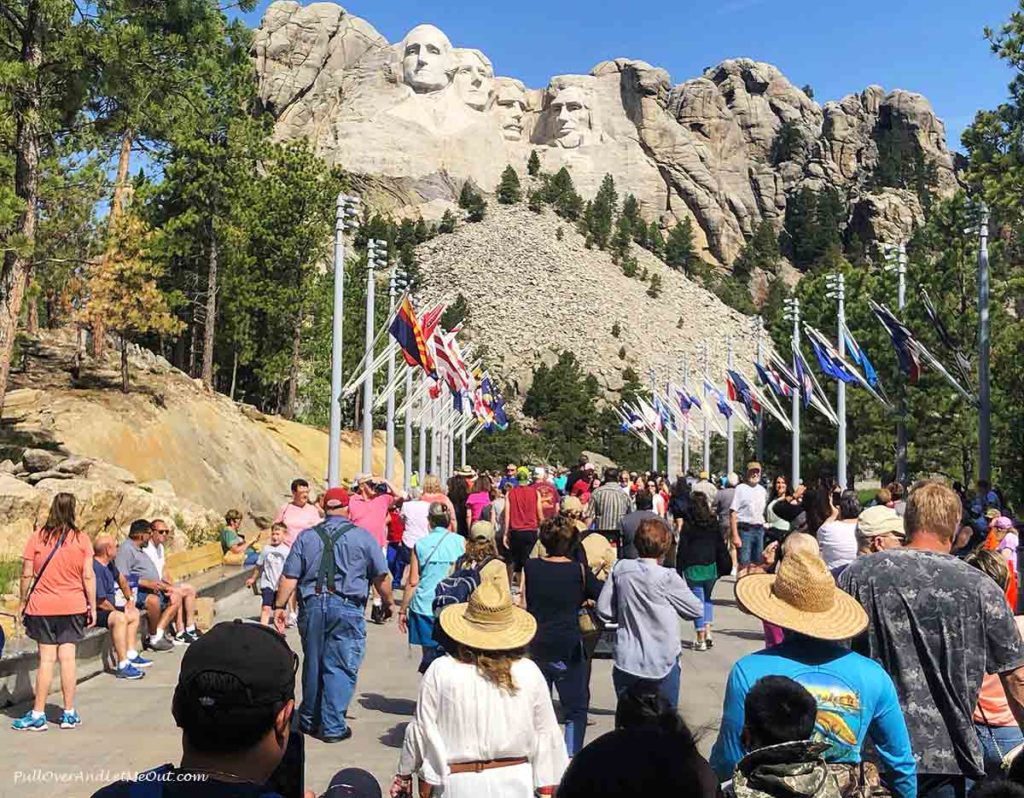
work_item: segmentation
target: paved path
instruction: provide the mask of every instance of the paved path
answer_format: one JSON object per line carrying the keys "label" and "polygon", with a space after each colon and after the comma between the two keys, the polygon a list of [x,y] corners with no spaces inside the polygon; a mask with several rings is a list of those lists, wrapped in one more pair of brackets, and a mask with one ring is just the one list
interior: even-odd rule
{"label": "paved path", "polygon": [[[158,655],[145,680],[119,683],[106,674],[80,684],[76,704],[84,725],[75,731],[65,731],[54,725],[44,734],[14,733],[6,719],[0,717],[0,797],[89,796],[109,775],[142,770],[180,757],[180,735],[169,712],[171,699],[182,649]],[[336,770],[346,766],[364,767],[374,773],[386,790],[395,769],[405,726],[414,710],[418,678],[419,649],[411,649],[393,621],[382,627],[370,626],[367,657],[360,674],[356,699],[349,711],[355,736],[349,741],[331,746],[306,738],[306,785],[320,793]],[[714,742],[728,669],[738,657],[761,646],[760,623],[738,610],[732,597],[733,579],[721,580],[716,589],[716,645],[710,652],[692,652],[684,642],[681,712],[692,728],[702,734],[701,749],[706,753]],[[615,704],[609,660],[597,660],[593,666],[590,740],[612,729]],[[218,620],[257,613],[258,601],[250,594],[240,594],[220,603]],[[59,716],[59,696],[54,695],[47,713],[52,718]],[[680,624],[683,641],[692,640],[692,624]],[[12,718],[21,715],[28,707],[21,705],[3,711]],[[301,647],[294,629],[288,637],[297,651]]]}

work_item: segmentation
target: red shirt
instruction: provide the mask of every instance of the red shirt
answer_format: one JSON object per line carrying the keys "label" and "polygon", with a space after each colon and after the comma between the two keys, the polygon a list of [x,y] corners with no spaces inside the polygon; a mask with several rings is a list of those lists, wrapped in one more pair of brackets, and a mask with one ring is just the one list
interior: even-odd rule
{"label": "red shirt", "polygon": [[[63,543],[53,556],[31,594],[26,609],[27,615],[52,616],[85,614],[87,606],[83,577],[86,568],[92,569],[92,546],[89,536],[85,532],[74,531],[67,534]],[[24,548],[23,559],[32,562],[33,575],[38,575],[48,557],[60,539],[60,534],[53,534],[47,543],[42,540],[43,530],[38,530],[29,537]]]}
{"label": "red shirt", "polygon": [[388,526],[387,539],[388,543],[401,543],[405,526],[403,519],[397,510],[393,509],[389,511],[388,520]]}
{"label": "red shirt", "polygon": [[553,484],[546,482],[538,482],[533,486],[541,500],[543,514],[545,519],[550,519],[558,513],[559,501],[558,493]]}
{"label": "red shirt", "polygon": [[538,530],[537,507],[537,499],[538,495],[534,485],[529,486],[520,486],[512,488],[507,496],[507,508],[506,512],[508,521],[507,526],[508,530]]}

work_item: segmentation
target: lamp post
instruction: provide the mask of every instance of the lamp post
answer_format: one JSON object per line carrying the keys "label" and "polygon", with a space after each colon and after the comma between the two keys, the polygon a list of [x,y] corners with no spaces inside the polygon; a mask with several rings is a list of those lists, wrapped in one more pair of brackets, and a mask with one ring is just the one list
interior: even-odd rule
{"label": "lamp post", "polygon": [[[764,431],[765,427],[764,410],[763,408],[759,411],[757,419],[756,442],[756,457],[757,461],[763,464],[764,460]],[[765,329],[763,317],[758,315],[754,321],[756,340],[756,357],[758,365],[763,365],[763,341]]]}
{"label": "lamp post", "polygon": [[[842,380],[837,380],[837,401],[836,410],[838,422],[836,454],[837,460],[837,481],[841,489],[846,490],[849,486],[847,480],[847,430],[846,407],[846,383]],[[827,297],[837,300],[837,341],[838,353],[840,357],[845,357],[845,277],[841,272],[826,276],[826,283],[828,288]]]}
{"label": "lamp post", "polygon": [[[391,480],[394,467],[395,433],[395,392],[392,387],[395,374],[396,362],[396,346],[394,341],[389,335],[388,344],[387,384],[389,392],[386,402],[386,441],[385,464],[385,477]],[[396,265],[391,270],[389,281],[389,318],[394,311],[397,290],[405,288],[405,273]]]}
{"label": "lamp post", "polygon": [[[690,442],[689,438],[690,428],[689,412],[684,415],[683,454],[683,471],[684,475],[688,474],[690,469]],[[683,356],[682,377],[682,387],[684,391],[689,392],[688,382],[689,380],[689,356]]]}
{"label": "lamp post", "polygon": [[373,373],[372,366],[374,359],[373,349],[375,329],[375,269],[387,267],[387,242],[369,238],[367,245],[367,268],[366,313],[364,360],[368,372],[363,385],[361,471],[369,474],[372,470],[373,424],[372,414],[373,406]]}
{"label": "lamp post", "polygon": [[[710,408],[707,399],[707,395],[705,390],[705,400],[702,409],[702,413],[704,418],[703,431],[702,469],[710,475],[711,471],[710,466],[710,433],[709,418]],[[702,369],[704,378],[706,379],[709,367],[709,352],[708,343],[705,339],[703,347]]]}
{"label": "lamp post", "polygon": [[342,376],[344,289],[344,233],[358,227],[359,198],[341,193],[337,196],[334,253],[334,277],[332,333],[331,384],[329,419],[328,486],[333,487],[340,485],[341,409]]}
{"label": "lamp post", "polygon": [[[652,474],[657,473],[658,463],[658,444],[655,430],[652,430]],[[652,398],[652,409],[654,405],[654,398],[656,391],[656,377],[654,369],[650,368],[649,375],[651,384]]]}
{"label": "lamp post", "polygon": [[[424,392],[417,402],[418,430],[418,481],[421,488],[427,472],[428,420],[426,405],[427,396]],[[421,379],[426,380],[425,375]]]}
{"label": "lamp post", "polygon": [[[904,486],[908,483],[908,441],[906,425],[907,412],[906,389],[905,381],[901,378],[898,384],[899,402],[897,411],[895,481]],[[894,251],[887,254],[887,263],[885,268],[887,272],[895,272],[897,276],[897,308],[901,315],[906,303],[906,289],[907,257],[906,246],[904,242],[900,242]]]}
{"label": "lamp post", "polygon": [[991,483],[991,407],[990,384],[990,352],[991,348],[990,327],[990,278],[988,244],[989,232],[989,210],[983,202],[980,208],[981,215],[979,229],[978,273],[979,351],[978,369],[979,391],[978,395],[979,417],[978,433],[979,437],[979,478],[987,482]]}
{"label": "lamp post", "polygon": [[412,368],[406,370],[404,381],[405,410],[403,418],[403,487],[407,494],[411,486],[412,468],[412,403],[411,399],[414,385]]}
{"label": "lamp post", "polygon": [[[726,474],[734,472],[734,430],[733,415],[731,414],[726,418],[727,428],[727,458]],[[727,363],[728,369],[733,369],[733,338],[731,334],[727,337]]]}
{"label": "lamp post", "polygon": [[[791,484],[794,488],[800,483],[800,406],[802,390],[802,386],[798,385],[793,391],[791,415],[792,432],[791,437]],[[800,304],[798,298],[794,297],[785,301],[785,318],[793,322],[792,345],[795,366],[795,358],[800,349]]]}

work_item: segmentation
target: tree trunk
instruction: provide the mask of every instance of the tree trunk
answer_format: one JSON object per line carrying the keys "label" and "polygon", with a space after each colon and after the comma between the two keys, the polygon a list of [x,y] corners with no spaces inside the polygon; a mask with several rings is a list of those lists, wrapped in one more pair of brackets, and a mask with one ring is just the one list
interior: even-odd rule
{"label": "tree trunk", "polygon": [[38,297],[33,295],[33,291],[31,287],[32,278],[31,273],[27,279],[26,288],[26,295],[29,303],[27,308],[26,319],[26,332],[30,335],[37,335],[39,328],[39,314]]}
{"label": "tree trunk", "polygon": [[237,374],[239,359],[237,349],[234,352],[229,398],[234,402],[237,382]]}
{"label": "tree trunk", "polygon": [[212,388],[216,312],[216,303],[218,272],[218,250],[216,236],[211,226],[211,233],[208,270],[208,277],[204,327],[203,359],[202,366],[202,382],[208,388]]}
{"label": "tree trunk", "polygon": [[190,326],[190,338],[188,358],[188,375],[193,378],[196,376],[196,355],[198,347],[198,332],[199,326],[196,319],[195,306],[194,304]]}
{"label": "tree trunk", "polygon": [[126,336],[121,335],[121,366],[122,392],[127,394],[129,391],[129,377],[128,362],[127,341]]}
{"label": "tree trunk", "polygon": [[39,2],[33,0],[25,4],[20,61],[33,79],[32,88],[26,92],[15,92],[12,101],[12,109],[16,118],[15,139],[15,194],[25,205],[15,224],[14,235],[23,239],[24,249],[6,251],[4,255],[0,279],[0,413],[2,413],[21,308],[31,267],[30,257],[23,253],[31,251],[35,244],[40,154],[40,90],[34,74],[41,68],[43,59]]}
{"label": "tree trunk", "polygon": [[[107,227],[108,237],[112,234],[118,222],[123,215],[127,197],[128,187],[128,172],[131,149],[134,135],[132,129],[127,129],[123,132],[120,146],[118,163]],[[101,316],[93,319],[92,353],[94,357],[101,357],[105,349],[106,334],[104,321]],[[110,243],[101,257],[100,266],[101,270],[105,269],[110,256]]]}
{"label": "tree trunk", "polygon": [[299,376],[301,345],[301,332],[304,314],[301,308],[297,315],[293,329],[292,353],[286,402],[283,415],[289,419],[294,419],[297,405],[297,391]]}

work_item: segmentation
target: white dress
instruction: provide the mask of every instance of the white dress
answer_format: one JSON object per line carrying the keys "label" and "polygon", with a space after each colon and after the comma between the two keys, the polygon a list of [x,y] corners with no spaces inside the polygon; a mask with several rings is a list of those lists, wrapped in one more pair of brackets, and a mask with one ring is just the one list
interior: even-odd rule
{"label": "white dress", "polygon": [[[435,793],[451,798],[531,798],[538,787],[558,784],[569,762],[562,732],[554,713],[549,690],[540,671],[532,661],[524,658],[512,663],[511,674],[518,691],[513,695],[481,677],[473,665],[445,656],[432,664],[421,682],[414,720],[407,726],[398,772],[405,774],[416,773],[435,786]],[[478,772],[450,774],[449,763],[528,757],[528,763]]]}

